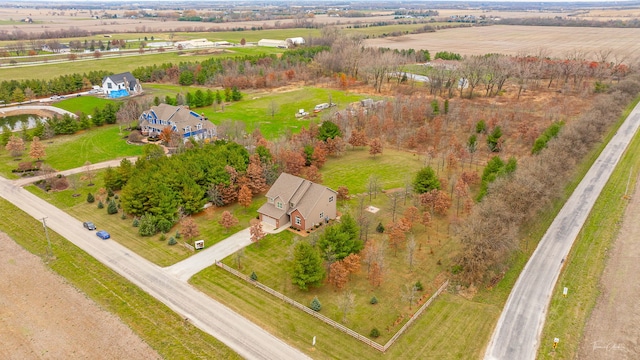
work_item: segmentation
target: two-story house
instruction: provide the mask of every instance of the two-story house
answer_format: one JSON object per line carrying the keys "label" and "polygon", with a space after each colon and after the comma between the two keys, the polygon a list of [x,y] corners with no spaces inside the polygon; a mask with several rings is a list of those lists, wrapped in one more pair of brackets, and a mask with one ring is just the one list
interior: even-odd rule
{"label": "two-story house", "polygon": [[117,98],[137,94],[142,92],[142,87],[138,79],[136,79],[129,71],[124,73],[116,74],[104,77],[102,81],[102,91],[108,98]]}
{"label": "two-story house", "polygon": [[156,137],[168,126],[175,132],[179,133],[185,141],[191,137],[197,140],[201,140],[214,138],[217,134],[215,125],[205,117],[183,106],[174,106],[163,103],[152,107],[148,110],[143,112],[139,117],[141,132],[145,136]]}
{"label": "two-story house", "polygon": [[262,222],[278,228],[290,222],[293,227],[303,230],[307,230],[319,223],[324,223],[331,219],[335,219],[337,211],[337,192],[327,187],[287,173],[282,173],[267,193],[267,202],[258,211],[260,218]]}

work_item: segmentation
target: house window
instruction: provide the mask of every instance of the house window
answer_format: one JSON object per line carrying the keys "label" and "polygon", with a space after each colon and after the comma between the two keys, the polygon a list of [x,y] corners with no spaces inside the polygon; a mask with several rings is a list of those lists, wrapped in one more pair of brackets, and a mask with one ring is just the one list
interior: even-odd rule
{"label": "house window", "polygon": [[107,87],[108,89],[112,89],[112,83],[107,83]]}
{"label": "house window", "polygon": [[324,214],[322,211],[320,214],[320,219],[323,219],[324,218]]}
{"label": "house window", "polygon": [[333,202],[334,200],[334,196],[330,196],[329,198],[329,202]]}
{"label": "house window", "polygon": [[275,200],[271,197],[268,197],[268,203],[273,203],[274,201]]}
{"label": "house window", "polygon": [[283,203],[281,202],[277,202],[277,205],[276,205],[278,209],[282,209],[283,207]]}
{"label": "house window", "polygon": [[297,225],[301,225],[301,218],[298,216],[296,216],[295,219],[295,224]]}

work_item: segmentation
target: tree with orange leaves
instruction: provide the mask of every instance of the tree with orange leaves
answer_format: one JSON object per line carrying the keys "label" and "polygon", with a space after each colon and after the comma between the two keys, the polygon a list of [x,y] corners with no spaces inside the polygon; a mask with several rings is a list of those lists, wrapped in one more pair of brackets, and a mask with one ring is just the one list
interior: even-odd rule
{"label": "tree with orange leaves", "polygon": [[403,244],[406,239],[406,234],[399,222],[393,223],[388,224],[386,228],[387,228],[386,233],[388,234],[389,242],[389,246],[394,249],[394,255],[398,256],[397,255],[397,251],[399,247]]}
{"label": "tree with orange leaves", "polygon": [[250,238],[253,243],[257,243],[266,236],[265,232],[263,231],[261,222],[255,219],[254,219],[250,228]]}
{"label": "tree with orange leaves", "polygon": [[382,275],[382,270],[378,263],[374,262],[371,266],[371,270],[370,270],[368,278],[370,283],[373,287],[379,287],[382,282],[383,274]]}
{"label": "tree with orange leaves", "polygon": [[238,195],[238,203],[246,209],[247,208],[251,205],[252,201],[252,193],[248,186],[247,185],[243,185],[240,189]]}
{"label": "tree with orange leaves", "polygon": [[361,266],[361,260],[359,255],[354,253],[353,253],[345,257],[342,261],[343,265],[349,274],[351,274],[355,273],[359,271]]}
{"label": "tree with orange leaves", "polygon": [[375,138],[370,141],[369,145],[370,149],[369,150],[369,154],[374,156],[374,159],[377,154],[382,154],[383,150],[383,146],[382,142],[379,138]]}
{"label": "tree with orange leaves", "polygon": [[219,220],[219,224],[223,226],[227,231],[232,227],[238,224],[238,219],[233,216],[229,211],[224,211],[221,216],[221,219]]}
{"label": "tree with orange leaves", "polygon": [[185,217],[180,221],[181,229],[180,233],[185,239],[189,240],[196,237],[200,234],[199,231],[197,224],[195,222],[192,217],[188,216],[186,217]]}
{"label": "tree with orange leaves", "polygon": [[354,147],[357,147],[366,146],[368,142],[365,132],[362,130],[354,129],[352,132],[348,142]]}
{"label": "tree with orange leaves", "polygon": [[349,272],[345,267],[342,261],[336,261],[330,265],[329,278],[329,283],[333,285],[338,289],[342,289],[346,284],[348,280],[348,276]]}

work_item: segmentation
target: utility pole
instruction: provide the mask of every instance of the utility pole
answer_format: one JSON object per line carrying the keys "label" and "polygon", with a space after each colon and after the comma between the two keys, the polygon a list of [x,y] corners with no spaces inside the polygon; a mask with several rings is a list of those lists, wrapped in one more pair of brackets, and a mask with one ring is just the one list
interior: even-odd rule
{"label": "utility pole", "polygon": [[48,242],[47,255],[51,258],[53,257],[52,248],[49,235],[48,234],[48,230],[46,224],[46,217],[43,217],[42,220],[45,233]]}

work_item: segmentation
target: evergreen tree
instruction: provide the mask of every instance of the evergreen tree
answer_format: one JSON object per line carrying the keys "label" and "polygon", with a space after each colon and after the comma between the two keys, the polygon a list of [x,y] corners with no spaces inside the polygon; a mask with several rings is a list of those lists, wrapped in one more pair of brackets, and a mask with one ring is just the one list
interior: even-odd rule
{"label": "evergreen tree", "polygon": [[430,191],[434,189],[440,189],[440,182],[434,170],[429,166],[428,166],[421,169],[416,175],[413,185],[414,191],[419,194],[425,193]]}
{"label": "evergreen tree", "polygon": [[107,209],[107,213],[111,215],[112,214],[116,214],[118,211],[117,205],[115,201],[112,199],[113,200],[109,201]]}
{"label": "evergreen tree", "polygon": [[305,241],[301,241],[295,246],[294,253],[294,257],[292,269],[292,280],[293,284],[298,286],[302,290],[307,290],[309,286],[318,286],[324,278],[325,272],[320,256],[315,248]]}

